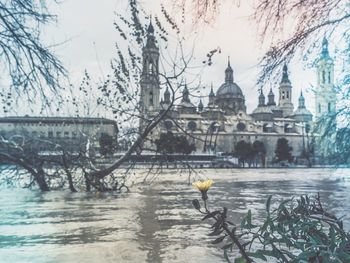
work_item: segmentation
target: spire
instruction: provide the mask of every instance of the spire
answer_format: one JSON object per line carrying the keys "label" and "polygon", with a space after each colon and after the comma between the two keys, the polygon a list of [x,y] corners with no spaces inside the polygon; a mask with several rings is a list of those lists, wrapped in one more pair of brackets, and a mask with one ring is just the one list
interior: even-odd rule
{"label": "spire", "polygon": [[211,90],[209,94],[209,97],[215,97],[215,93],[213,91],[213,86],[211,83]]}
{"label": "spire", "polygon": [[208,107],[213,107],[215,103],[215,94],[213,90],[213,84],[211,84],[211,90],[209,94],[209,98]]}
{"label": "spire", "polygon": [[291,84],[290,83],[288,72],[288,68],[286,64],[286,62],[283,67],[283,72],[282,79],[281,83],[287,83]]}
{"label": "spire", "polygon": [[322,52],[321,54],[323,58],[329,58],[328,43],[328,41],[326,37],[323,38],[322,47]]}
{"label": "spire", "polygon": [[182,102],[190,102],[189,96],[189,92],[187,86],[187,85],[186,83],[184,89],[182,93],[183,94],[182,98]]}
{"label": "spire", "polygon": [[260,92],[259,98],[259,102],[258,106],[260,107],[261,106],[265,106],[265,97],[263,93],[263,89],[261,87]]}
{"label": "spire", "polygon": [[230,57],[228,57],[228,65],[225,71],[225,82],[228,83],[233,83],[233,71],[230,64]]}
{"label": "spire", "polygon": [[168,87],[167,87],[164,93],[164,103],[170,104],[170,93],[168,89]]}
{"label": "spire", "polygon": [[147,30],[149,34],[154,34],[154,28],[152,22],[152,16],[150,16],[150,23],[148,27],[148,30]]}
{"label": "spire", "polygon": [[146,47],[156,48],[156,42],[154,34],[154,28],[152,22],[152,17],[150,17],[150,21],[147,31],[147,40]]}
{"label": "spire", "polygon": [[299,103],[298,108],[305,108],[305,99],[303,95],[303,92],[301,91],[299,99]]}
{"label": "spire", "polygon": [[204,107],[201,99],[200,100],[200,101],[198,105],[198,108],[199,112],[202,112]]}
{"label": "spire", "polygon": [[270,91],[268,95],[268,101],[267,105],[269,106],[276,105],[274,98],[275,98],[274,94],[272,90],[272,88],[270,88]]}

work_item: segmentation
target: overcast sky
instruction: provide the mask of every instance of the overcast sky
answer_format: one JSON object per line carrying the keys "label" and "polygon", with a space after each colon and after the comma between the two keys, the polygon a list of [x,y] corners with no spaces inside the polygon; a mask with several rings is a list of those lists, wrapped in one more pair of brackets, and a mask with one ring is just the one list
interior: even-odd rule
{"label": "overcast sky", "polygon": [[[56,54],[60,57],[69,71],[72,84],[79,84],[86,68],[96,81],[108,73],[110,61],[116,54],[114,46],[118,36],[113,24],[115,17],[115,12],[124,13],[127,7],[127,0],[63,0],[60,5],[51,9],[58,17],[58,23],[45,29],[45,38],[50,43],[66,42],[55,49]],[[203,60],[203,56],[210,50],[217,47],[221,47],[222,53],[215,60],[214,66],[208,69],[202,81],[207,87],[207,93],[209,93],[210,85],[213,82],[215,92],[224,80],[224,73],[227,63],[227,57],[230,56],[234,74],[235,81],[241,88],[246,98],[246,102],[249,113],[255,108],[258,100],[257,89],[255,85],[258,69],[257,64],[264,51],[260,47],[253,22],[248,19],[251,10],[248,4],[242,3],[239,8],[232,5],[228,5],[212,26],[200,29],[195,45],[195,55],[199,62]],[[309,109],[313,111],[314,107],[313,97],[310,87],[316,84],[316,78],[315,69],[306,68],[305,63],[300,60],[289,65],[290,77],[293,87],[293,104],[297,107],[297,100],[302,88],[307,99],[306,104]],[[149,0],[144,2],[144,6],[147,12],[158,14],[161,0]],[[273,90],[277,96],[278,87],[274,86]],[[265,95],[271,87],[264,87]],[[192,30],[191,23],[188,23],[188,31]]]}

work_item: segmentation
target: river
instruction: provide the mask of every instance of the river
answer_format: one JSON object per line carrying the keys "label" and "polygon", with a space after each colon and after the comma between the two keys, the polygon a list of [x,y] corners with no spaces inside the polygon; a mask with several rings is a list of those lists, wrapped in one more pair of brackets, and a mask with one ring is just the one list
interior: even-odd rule
{"label": "river", "polygon": [[[187,171],[165,171],[160,174],[146,176],[140,172],[130,175],[131,192],[121,194],[71,193],[67,191],[56,191],[44,193],[22,189],[1,189],[0,197],[0,262],[56,263],[77,262],[91,263],[98,262],[224,262],[221,250],[210,243],[212,239],[208,237],[209,225],[201,220],[201,216],[192,208],[191,201],[195,198],[200,198],[200,194],[188,184],[189,177]],[[227,206],[232,212],[233,221],[238,222],[249,208],[253,210],[253,220],[259,220],[264,214],[264,205],[267,197],[272,194],[275,201],[295,195],[319,193],[326,207],[339,216],[346,215],[345,220],[346,226],[350,226],[350,169],[232,169],[230,170],[201,170],[191,174],[191,180],[210,178],[214,180],[214,185],[209,191],[209,206],[214,207]]]}

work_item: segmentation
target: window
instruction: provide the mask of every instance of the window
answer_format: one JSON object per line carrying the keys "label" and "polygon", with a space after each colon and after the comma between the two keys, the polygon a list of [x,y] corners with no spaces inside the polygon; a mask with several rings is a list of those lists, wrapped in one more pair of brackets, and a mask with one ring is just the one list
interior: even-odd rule
{"label": "window", "polygon": [[154,92],[150,91],[149,96],[149,103],[152,107],[153,105],[153,93]]}
{"label": "window", "polygon": [[53,138],[53,133],[54,132],[50,131],[48,133],[48,138]]}
{"label": "window", "polygon": [[149,68],[149,74],[153,74],[154,72],[154,66],[152,62],[153,61],[150,61],[149,66],[148,70]]}
{"label": "window", "polygon": [[197,126],[196,122],[192,121],[188,122],[188,125],[187,126],[189,130],[194,131],[196,130]]}
{"label": "window", "polygon": [[287,93],[286,98],[289,99],[289,91],[287,91]]}
{"label": "window", "polygon": [[69,132],[65,131],[64,134],[64,138],[69,138]]}
{"label": "window", "polygon": [[77,132],[72,132],[72,138],[77,138]]}
{"label": "window", "polygon": [[282,99],[285,99],[285,93],[286,92],[282,91]]}
{"label": "window", "polygon": [[238,129],[236,130],[242,131],[246,130],[246,125],[244,123],[240,122],[239,122],[236,127]]}
{"label": "window", "polygon": [[291,124],[285,124],[284,127],[284,132],[287,133],[291,133],[293,131],[292,126]]}
{"label": "window", "polygon": [[56,132],[56,137],[59,138],[61,137],[61,132]]}
{"label": "window", "polygon": [[329,101],[328,106],[328,112],[331,112],[331,103]]}
{"label": "window", "polygon": [[266,124],[263,124],[263,132],[272,132],[273,130],[272,129],[272,125],[268,123],[264,123]]}
{"label": "window", "polygon": [[318,112],[321,113],[321,106],[319,102],[318,107]]}
{"label": "window", "polygon": [[324,71],[322,71],[322,83],[325,83],[325,79],[326,77],[325,76],[326,72]]}
{"label": "window", "polygon": [[328,83],[331,83],[331,75],[329,71],[328,74]]}

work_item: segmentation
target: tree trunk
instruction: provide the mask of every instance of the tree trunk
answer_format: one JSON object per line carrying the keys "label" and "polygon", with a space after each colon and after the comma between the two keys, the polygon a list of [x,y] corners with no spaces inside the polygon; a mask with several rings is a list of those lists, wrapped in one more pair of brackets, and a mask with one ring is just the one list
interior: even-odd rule
{"label": "tree trunk", "polygon": [[39,168],[37,173],[33,174],[36,182],[37,182],[38,185],[41,191],[50,191],[50,189],[45,179],[45,174],[43,170],[44,169]]}

